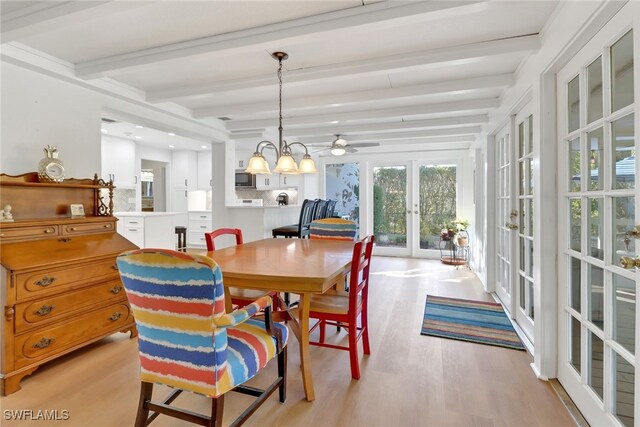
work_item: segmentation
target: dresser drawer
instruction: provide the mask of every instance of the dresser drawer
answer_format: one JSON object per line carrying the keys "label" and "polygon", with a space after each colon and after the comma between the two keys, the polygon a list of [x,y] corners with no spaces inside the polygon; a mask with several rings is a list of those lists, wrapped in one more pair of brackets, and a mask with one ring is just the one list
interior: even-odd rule
{"label": "dresser drawer", "polygon": [[32,227],[24,227],[5,229],[0,230],[0,241],[5,242],[16,240],[40,239],[59,235],[59,226],[34,226]]}
{"label": "dresser drawer", "polygon": [[127,303],[120,303],[97,310],[90,314],[78,317],[74,320],[25,334],[15,337],[15,368],[20,368],[47,357],[82,344],[88,340],[120,330],[134,321]]}
{"label": "dresser drawer", "polygon": [[88,234],[92,234],[102,232],[113,232],[115,229],[115,221],[111,221],[107,222],[78,223],[63,225],[62,228],[62,235],[71,235]]}
{"label": "dresser drawer", "polygon": [[195,245],[203,247],[206,247],[206,242],[205,237],[203,232],[189,232],[188,235],[187,241],[188,245]]}
{"label": "dresser drawer", "polygon": [[124,289],[120,279],[115,279],[98,285],[62,294],[55,295],[45,298],[30,302],[17,304],[15,310],[16,314],[15,325],[15,332],[18,333],[56,321],[82,310],[86,310],[93,307],[101,305],[106,302],[114,302],[127,300]]}
{"label": "dresser drawer", "polygon": [[188,226],[188,231],[191,232],[195,232],[203,234],[207,232],[209,232],[213,231],[213,229],[211,221],[200,221],[190,220]]}
{"label": "dresser drawer", "polygon": [[81,286],[87,282],[94,283],[111,279],[119,279],[115,258],[113,258],[69,267],[62,267],[54,268],[27,273],[17,274],[16,279],[17,292],[18,300],[32,299],[41,295],[54,293],[71,288],[75,286]]}
{"label": "dresser drawer", "polygon": [[210,212],[189,212],[188,217],[189,221],[198,221],[202,220],[210,223],[212,219],[212,213]]}
{"label": "dresser drawer", "polygon": [[130,227],[137,228],[144,227],[144,218],[142,217],[124,217],[124,223],[125,227]]}

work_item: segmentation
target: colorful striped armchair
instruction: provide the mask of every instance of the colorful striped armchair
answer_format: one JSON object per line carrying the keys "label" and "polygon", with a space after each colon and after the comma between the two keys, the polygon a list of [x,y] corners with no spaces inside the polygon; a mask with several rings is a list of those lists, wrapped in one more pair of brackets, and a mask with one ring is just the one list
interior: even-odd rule
{"label": "colorful striped armchair", "polygon": [[[277,387],[281,403],[285,401],[286,393],[286,346],[289,332],[286,326],[271,321],[271,298],[267,296],[226,315],[222,272],[214,261],[207,257],[160,249],[141,249],[120,254],[117,258],[118,269],[139,331],[139,352],[142,385],[135,426],[145,426],[160,413],[204,425],[219,426],[222,420],[224,394],[231,390],[258,397],[236,422],[242,424]],[[168,406],[183,390],[195,392],[212,398],[211,418]],[[257,374],[276,354],[278,361],[278,377],[267,389],[261,390],[241,385]],[[153,384],[163,384],[176,389],[161,404],[151,401]],[[261,309],[265,310],[264,320],[251,317]]]}

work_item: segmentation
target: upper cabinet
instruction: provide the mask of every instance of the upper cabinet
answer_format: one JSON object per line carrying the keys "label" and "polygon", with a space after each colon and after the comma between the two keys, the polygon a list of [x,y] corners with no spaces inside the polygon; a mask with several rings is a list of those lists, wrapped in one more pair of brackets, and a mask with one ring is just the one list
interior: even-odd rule
{"label": "upper cabinet", "polygon": [[194,151],[186,151],[177,151],[173,152],[172,162],[171,185],[174,189],[181,188],[189,190],[196,190],[198,185],[197,181],[198,177],[198,153]]}
{"label": "upper cabinet", "polygon": [[198,166],[197,170],[198,174],[197,183],[198,189],[203,190],[207,190],[211,189],[212,185],[212,153],[208,151],[197,152]]}
{"label": "upper cabinet", "polygon": [[135,188],[139,180],[139,171],[135,164],[136,154],[136,144],[132,141],[105,136],[103,136],[101,145],[102,167],[102,178],[107,181],[113,180],[114,186],[121,188]]}

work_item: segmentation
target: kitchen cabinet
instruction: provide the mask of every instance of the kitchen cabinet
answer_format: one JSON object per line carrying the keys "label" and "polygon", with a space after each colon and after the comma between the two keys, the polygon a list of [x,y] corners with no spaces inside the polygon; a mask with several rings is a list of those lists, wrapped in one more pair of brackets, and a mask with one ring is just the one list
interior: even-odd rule
{"label": "kitchen cabinet", "polygon": [[198,153],[195,151],[184,150],[173,152],[171,169],[172,169],[171,178],[172,176],[171,187],[174,189],[182,188],[180,189],[194,190],[197,188],[198,170]]}
{"label": "kitchen cabinet", "polygon": [[295,187],[296,188],[300,186],[301,180],[301,175],[281,174],[280,173],[279,184],[279,188],[291,188]]}
{"label": "kitchen cabinet", "polygon": [[154,212],[118,212],[113,214],[119,219],[117,226],[117,232],[140,248],[151,248],[176,249],[175,222],[174,213]]}
{"label": "kitchen cabinet", "polygon": [[296,188],[300,185],[301,179],[301,175],[283,174],[273,173],[270,175],[256,175],[256,190],[270,190],[284,188]]}
{"label": "kitchen cabinet", "polygon": [[132,141],[122,139],[103,136],[101,146],[102,170],[102,178],[106,181],[113,180],[114,187],[123,188],[135,188],[139,180],[138,176],[139,172],[135,165],[136,151],[136,144]]}
{"label": "kitchen cabinet", "polygon": [[[186,213],[188,210],[188,190],[184,189],[176,189],[174,188],[172,192],[171,205],[171,211],[176,212],[182,212]],[[182,225],[181,223],[176,225]]]}
{"label": "kitchen cabinet", "polygon": [[212,186],[212,153],[209,151],[197,152],[197,159],[198,163],[197,172],[198,176],[197,181],[197,185],[198,189],[205,190],[210,190]]}
{"label": "kitchen cabinet", "polygon": [[187,239],[187,246],[195,248],[206,248],[206,241],[204,235],[207,232],[213,231],[212,211],[190,211],[188,214]]}

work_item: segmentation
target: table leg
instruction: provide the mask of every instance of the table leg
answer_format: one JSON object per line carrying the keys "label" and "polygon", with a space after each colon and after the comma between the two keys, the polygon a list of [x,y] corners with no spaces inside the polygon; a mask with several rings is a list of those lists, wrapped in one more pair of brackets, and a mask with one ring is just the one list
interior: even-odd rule
{"label": "table leg", "polygon": [[315,398],[315,395],[313,385],[311,367],[309,348],[309,324],[310,302],[310,294],[300,294],[299,313],[299,339],[301,366],[304,388],[307,400],[312,402]]}

